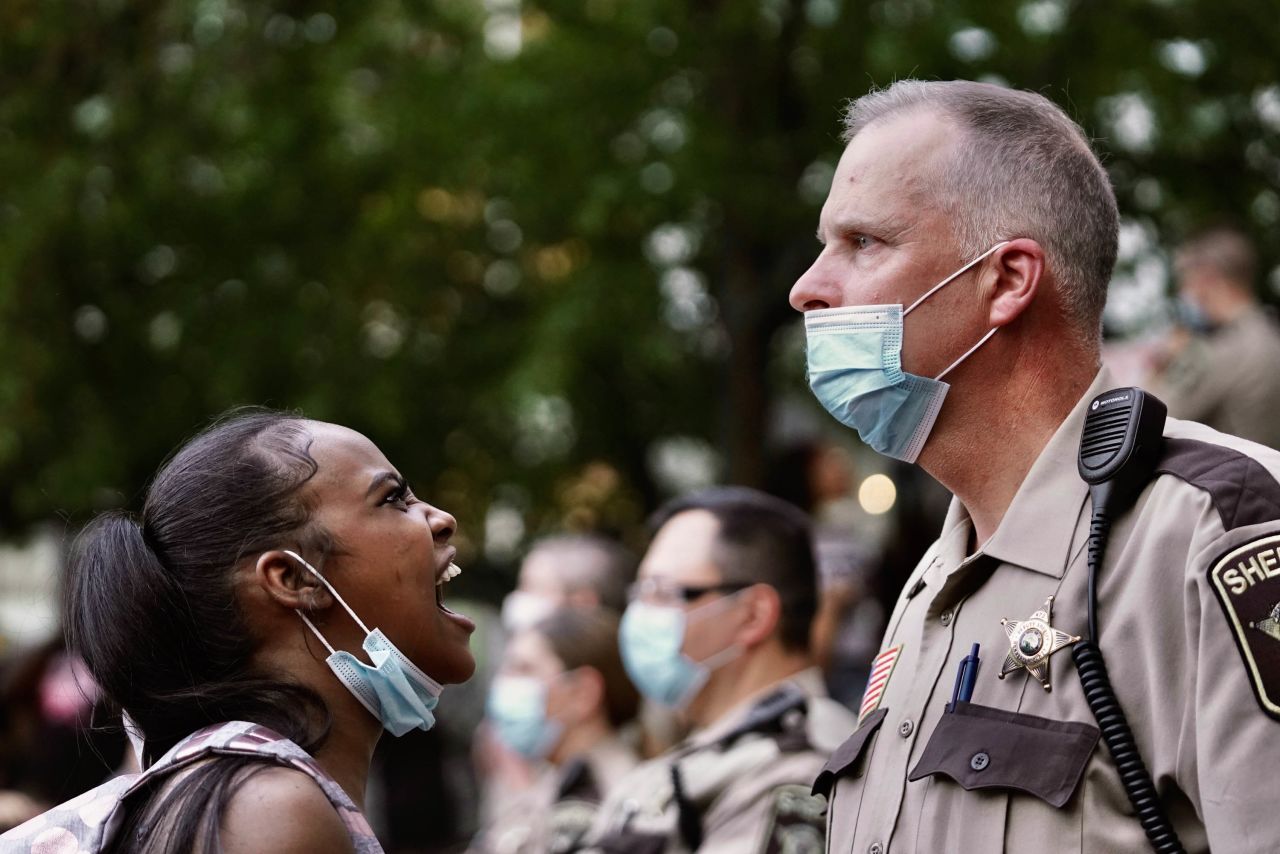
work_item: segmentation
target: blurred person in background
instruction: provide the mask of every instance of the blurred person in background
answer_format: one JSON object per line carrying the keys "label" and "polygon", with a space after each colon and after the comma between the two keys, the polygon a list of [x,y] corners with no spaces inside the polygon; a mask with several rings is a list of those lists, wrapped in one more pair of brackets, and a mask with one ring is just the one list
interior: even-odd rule
{"label": "blurred person in background", "polygon": [[70,652],[80,655],[107,698],[125,713],[146,776],[123,776],[4,835],[0,849],[146,851],[381,852],[362,812],[371,756],[381,734],[431,728],[442,685],[467,680],[476,666],[468,646],[472,622],[444,606],[444,585],[458,573],[450,540],[457,523],[447,512],[420,501],[371,440],[349,429],[284,413],[252,410],[221,419],[181,447],[152,480],[139,515],[116,510],[99,516],[78,536],[68,562],[63,616]]}
{"label": "blurred person in background", "polygon": [[855,496],[857,477],[853,459],[847,450],[828,440],[814,440],[796,444],[773,460],[768,485],[769,491],[808,512],[813,522],[815,557],[819,580],[819,606],[812,626],[811,649],[815,663],[822,669],[830,696],[851,708],[861,696],[883,629],[884,611],[879,598],[879,561],[877,551],[868,545],[878,541],[880,532],[871,530],[870,517],[858,505]]}
{"label": "blurred person in background", "polygon": [[618,649],[618,617],[608,609],[562,607],[510,639],[499,671],[490,688],[488,718],[496,735],[506,746],[531,762],[546,763],[540,778],[530,790],[502,805],[500,813],[471,848],[478,854],[533,854],[537,852],[566,852],[576,849],[595,818],[596,811],[615,783],[636,765],[640,757],[619,731],[636,716],[639,696],[624,670]]}
{"label": "blurred person in background", "polygon": [[1171,416],[1200,421],[1220,430],[1280,449],[1280,331],[1273,316],[1258,302],[1256,286],[1258,260],[1254,245],[1242,231],[1221,225],[1199,233],[1181,244],[1175,252],[1174,262],[1181,327],[1170,336],[1156,366],[1155,391],[1167,404]]}
{"label": "blurred person in background", "polygon": [[[558,533],[536,540],[527,551],[519,569],[516,588],[504,598],[501,610],[502,626],[508,637],[530,628],[562,607],[603,608],[620,615],[625,604],[626,590],[634,577],[637,559],[625,546],[599,533]],[[486,718],[477,729],[472,746],[473,760],[481,786],[478,820],[480,828],[493,826],[505,809],[504,805],[536,784],[539,776],[537,765],[504,744],[494,733],[490,722]]]}
{"label": "blurred person in background", "polygon": [[111,715],[96,683],[79,657],[67,653],[62,637],[32,648],[11,651],[0,664],[0,833],[101,783],[125,762],[126,743],[118,715]]}
{"label": "blurred person in background", "polygon": [[654,517],[655,536],[643,559],[620,631],[621,652],[629,674],[644,696],[681,711],[694,727],[691,735],[666,753],[643,764],[621,781],[603,806],[588,838],[588,851],[813,851],[822,849],[823,799],[810,797],[810,784],[828,755],[855,724],[851,712],[827,696],[821,673],[813,664],[808,644],[817,604],[817,584],[808,518],[795,506],[757,490],[723,486],[667,502]]}
{"label": "blurred person in background", "polygon": [[635,575],[636,557],[618,542],[598,534],[557,534],[537,540],[527,553],[520,567],[516,589],[505,598],[502,609],[504,627],[513,633],[530,627],[562,605],[608,608],[620,614],[625,605],[626,590]]}

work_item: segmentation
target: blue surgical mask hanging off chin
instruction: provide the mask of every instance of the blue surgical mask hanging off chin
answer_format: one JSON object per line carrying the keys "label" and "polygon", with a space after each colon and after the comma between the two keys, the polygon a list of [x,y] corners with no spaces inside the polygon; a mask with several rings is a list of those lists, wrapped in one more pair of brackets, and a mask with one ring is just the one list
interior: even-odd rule
{"label": "blue surgical mask hanging off chin", "polygon": [[903,305],[875,305],[812,310],[805,313],[808,382],[817,398],[834,417],[857,431],[862,440],[879,453],[913,464],[926,443],[950,386],[941,379],[969,357],[998,331],[995,327],[937,377],[931,379],[904,372],[901,366],[903,318],[928,298],[1006,244],[1000,242],[934,286],[904,311]]}
{"label": "blue surgical mask hanging off chin", "polygon": [[335,650],[302,611],[295,611],[330,653],[326,662],[334,674],[367,710],[383,724],[384,728],[398,737],[415,728],[429,730],[435,723],[434,710],[444,687],[420,670],[378,629],[369,630],[328,581],[311,565],[297,553],[285,549],[286,554],[297,560],[320,580],[366,635],[362,647],[372,662],[372,666],[360,660],[350,652]]}

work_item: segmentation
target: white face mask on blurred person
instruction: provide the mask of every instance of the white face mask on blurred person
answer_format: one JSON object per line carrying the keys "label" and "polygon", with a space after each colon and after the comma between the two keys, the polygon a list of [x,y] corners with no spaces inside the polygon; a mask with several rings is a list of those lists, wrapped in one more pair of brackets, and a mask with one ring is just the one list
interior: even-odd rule
{"label": "white face mask on blurred person", "polygon": [[501,611],[501,619],[504,629],[511,634],[532,628],[555,611],[560,603],[548,596],[519,590],[515,590],[504,599]]}

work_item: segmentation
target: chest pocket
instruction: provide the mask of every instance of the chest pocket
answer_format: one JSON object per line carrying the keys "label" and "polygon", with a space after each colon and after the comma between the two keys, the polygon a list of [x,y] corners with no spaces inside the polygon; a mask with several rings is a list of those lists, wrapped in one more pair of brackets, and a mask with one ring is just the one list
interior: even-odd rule
{"label": "chest pocket", "polygon": [[966,790],[990,788],[1020,791],[1032,795],[1058,809],[1067,803],[1078,786],[1099,738],[1099,729],[1084,723],[1059,721],[961,702],[954,711],[943,715],[908,780],[915,781],[931,775],[951,778]]}
{"label": "chest pocket", "polygon": [[835,750],[816,778],[811,791],[812,795],[822,795],[829,798],[832,789],[839,778],[857,776],[859,772],[859,761],[865,752],[872,736],[882,723],[887,713],[887,708],[881,708],[870,714],[848,739]]}

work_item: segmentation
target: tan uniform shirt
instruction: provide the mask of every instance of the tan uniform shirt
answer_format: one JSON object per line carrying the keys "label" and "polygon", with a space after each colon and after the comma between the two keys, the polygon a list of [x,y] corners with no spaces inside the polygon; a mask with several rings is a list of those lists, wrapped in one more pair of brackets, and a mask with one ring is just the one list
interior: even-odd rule
{"label": "tan uniform shirt", "polygon": [[1193,342],[1170,369],[1162,387],[1155,390],[1176,417],[1200,421],[1219,430],[1280,449],[1280,329],[1260,308],[1253,308],[1227,325]]}
{"label": "tan uniform shirt", "polygon": [[[992,538],[972,555],[967,554],[972,528],[964,507],[954,500],[940,539],[930,547],[906,585],[891,617],[882,649],[879,698],[874,675],[859,729],[832,757],[816,788],[830,788],[829,850],[837,854],[899,852],[1138,852],[1149,849],[1088,706],[1068,647],[1049,657],[1050,692],[1022,668],[998,679],[1011,643],[1001,619],[1025,621],[1053,595],[1051,625],[1071,635],[1087,634],[1086,553],[1091,503],[1075,463],[1087,402],[1113,386],[1104,370],[1037,459]],[[1280,852],[1280,824],[1272,782],[1280,766],[1280,706],[1265,697],[1280,697],[1280,621],[1276,620],[1280,593],[1280,534],[1280,454],[1193,423],[1168,420],[1165,450],[1177,449],[1171,475],[1158,476],[1114,527],[1099,582],[1099,638],[1116,692],[1169,815],[1188,852]],[[946,713],[959,664],[977,641],[981,662],[971,703]]]}
{"label": "tan uniform shirt", "polygon": [[599,742],[582,756],[576,757],[558,768],[548,767],[529,790],[512,799],[489,826],[471,844],[468,854],[559,854],[577,849],[593,823],[600,805],[615,784],[638,765],[640,759],[630,745],[615,736]]}
{"label": "tan uniform shirt", "polygon": [[[848,734],[855,722],[852,712],[825,696],[820,672],[815,668],[803,672],[741,705],[711,727],[698,731],[664,755],[641,765],[621,782],[603,806],[591,834],[589,850],[608,854],[700,851],[704,854],[747,854],[779,851],[812,854],[823,851],[824,800],[810,796],[810,784],[830,753]],[[680,793],[675,792],[674,770],[679,779]]]}

